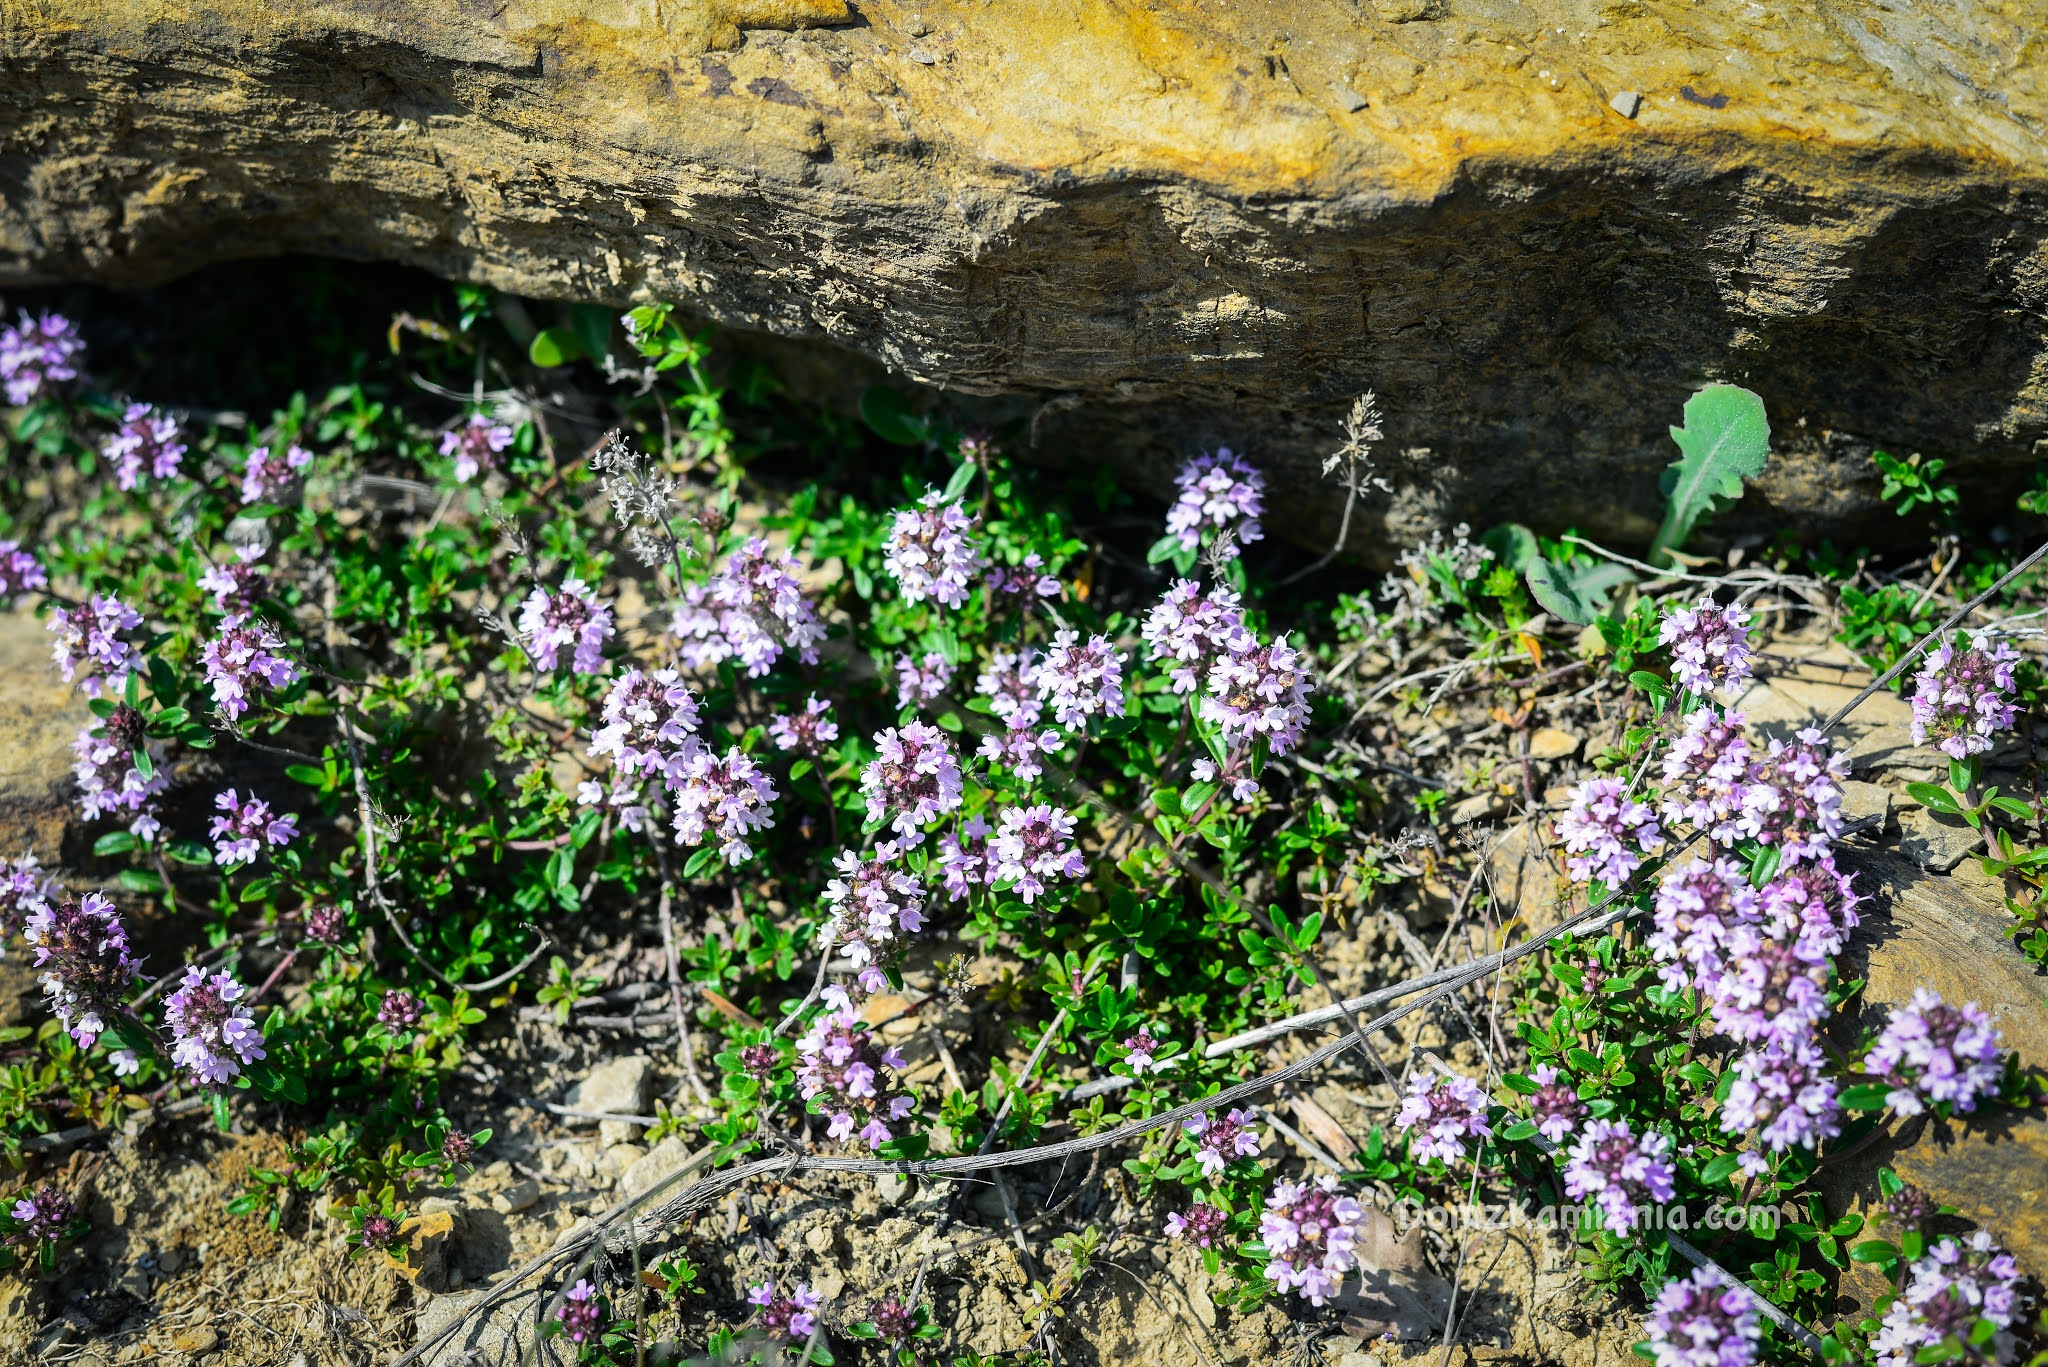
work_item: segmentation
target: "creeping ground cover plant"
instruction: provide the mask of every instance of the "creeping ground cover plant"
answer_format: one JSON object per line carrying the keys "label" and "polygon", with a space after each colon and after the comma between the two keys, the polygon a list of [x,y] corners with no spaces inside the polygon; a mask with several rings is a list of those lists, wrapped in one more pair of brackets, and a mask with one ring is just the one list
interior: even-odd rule
{"label": "creeping ground cover plant", "polygon": [[[1493,1204],[1536,1222],[1578,1294],[1620,1308],[1638,1353],[1660,1364],[2018,1362],[2037,1314],[2020,1259],[1957,1212],[1973,1193],[1920,1191],[1888,1165],[1931,1127],[1966,1135],[2042,1104],[1993,1004],[1923,985],[1903,1001],[1870,1000],[1853,946],[1883,901],[1865,860],[1891,828],[1867,816],[1840,712],[1746,712],[1799,648],[1835,644],[1890,672],[1916,774],[1898,790],[2003,888],[2018,950],[2038,958],[2037,637],[2024,628],[2039,556],[1922,570],[1930,618],[1903,643],[1873,631],[1871,602],[1900,577],[1824,547],[1700,548],[1699,537],[1769,457],[1757,396],[1716,384],[1686,405],[1664,523],[1640,559],[1574,535],[1447,527],[1362,584],[1353,514],[1394,486],[1372,464],[1385,419],[1366,395],[1341,430],[1345,519],[1326,557],[1266,538],[1283,493],[1248,435],[1198,452],[1155,501],[1012,461],[1013,439],[883,389],[846,415],[809,412],[662,307],[571,311],[557,328],[465,289],[456,322],[393,322],[393,365],[238,420],[96,379],[91,339],[58,312],[23,314],[0,334],[7,413],[0,589],[80,711],[69,815],[81,844],[0,851],[0,930],[34,976],[40,1019],[5,1032],[0,1139],[13,1170],[3,1247],[21,1276],[52,1278],[95,1237],[89,1192],[51,1154],[106,1144],[135,1113],[276,1140],[227,1199],[231,1215],[304,1239],[331,1224],[359,1262],[424,1289],[429,1203],[480,1192],[515,1223],[551,1181],[546,1135],[598,1125],[613,1187],[547,1194],[563,1224],[464,1314],[487,1318],[520,1278],[535,1278],[534,1347],[577,1362],[979,1362],[1068,1360],[1143,1252],[1273,1353],[1286,1332],[1456,1343],[1469,1246],[1419,1214]],[[1017,1270],[1002,1326],[971,1342],[977,1262],[1001,1249]],[[627,1111],[569,1085],[628,1053],[656,1078]],[[1442,1314],[1385,1311],[1373,1286],[1445,1284]],[[1545,869],[1511,890],[1496,871],[1510,839]],[[1829,1181],[1866,1162],[1871,1198]]]}

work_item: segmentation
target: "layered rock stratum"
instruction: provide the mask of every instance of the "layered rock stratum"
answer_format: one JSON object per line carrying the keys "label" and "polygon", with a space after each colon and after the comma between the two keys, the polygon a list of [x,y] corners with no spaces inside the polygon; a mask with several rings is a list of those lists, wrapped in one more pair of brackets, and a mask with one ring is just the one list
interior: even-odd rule
{"label": "layered rock stratum", "polygon": [[1706,377],[1750,383],[1768,400],[1781,450],[1761,500],[1818,528],[1851,528],[1874,503],[1869,444],[1955,456],[1966,480],[2009,484],[2048,434],[2048,73],[2039,0],[1900,6],[1865,0],[1575,0],[1524,6],[1505,0],[1064,0],[499,0],[428,6],[404,0],[0,0],[0,286],[78,279],[143,286],[208,263],[293,250],[398,260],[539,297],[614,302],[664,297],[733,327],[829,344],[1030,422],[1023,438],[1050,460],[1116,459],[1135,480],[1163,489],[1177,458],[1208,444],[1248,447],[1276,470],[1279,531],[1309,542],[1327,536],[1340,501],[1318,472],[1352,397],[1373,387],[1391,418],[1382,463],[1396,493],[1370,501],[1360,545],[1442,521],[1505,516],[1646,540],[1680,402]]}

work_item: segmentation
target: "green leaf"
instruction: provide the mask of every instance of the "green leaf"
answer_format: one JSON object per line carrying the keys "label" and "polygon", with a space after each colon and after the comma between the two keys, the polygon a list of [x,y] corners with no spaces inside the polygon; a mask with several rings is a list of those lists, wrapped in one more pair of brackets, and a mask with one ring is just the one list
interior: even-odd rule
{"label": "green leaf", "polygon": [[1694,394],[1684,407],[1685,426],[1669,429],[1682,454],[1666,471],[1660,484],[1667,499],[1666,515],[1646,557],[1654,564],[1667,563],[1670,553],[1684,545],[1698,520],[1741,497],[1744,481],[1758,478],[1770,457],[1770,429],[1762,400],[1754,392],[1728,384],[1711,384]]}
{"label": "green leaf", "polygon": [[1168,535],[1161,538],[1148,550],[1147,559],[1148,564],[1156,564],[1170,559],[1179,554],[1182,547],[1178,535]]}
{"label": "green leaf", "polygon": [[1878,1111],[1885,1107],[1890,1089],[1887,1085],[1876,1083],[1862,1083],[1843,1088],[1839,1096],[1839,1102],[1843,1109],[1853,1111]]}
{"label": "green leaf", "polygon": [[1512,1142],[1520,1142],[1525,1141],[1537,1134],[1538,1130],[1536,1124],[1530,1121],[1524,1120],[1516,1123],[1507,1128],[1502,1134],[1503,1141]]}
{"label": "green leaf", "polygon": [[1511,1090],[1524,1095],[1534,1095],[1541,1091],[1540,1086],[1527,1076],[1516,1073],[1507,1073],[1501,1077],[1502,1084]]}
{"label": "green leaf", "polygon": [[553,368],[569,364],[584,354],[584,349],[575,332],[567,328],[556,327],[542,330],[534,336],[529,346],[529,358],[532,363],[543,368]]}
{"label": "green leaf", "polygon": [[603,357],[609,350],[614,318],[610,310],[601,306],[579,303],[571,308],[571,328],[582,352],[593,358]]}
{"label": "green leaf", "polygon": [[1700,1180],[1709,1186],[1721,1184],[1738,1169],[1740,1161],[1738,1154],[1723,1154],[1710,1161],[1701,1171]]}
{"label": "green leaf", "polygon": [[322,786],[325,781],[325,771],[318,767],[305,764],[292,764],[287,767],[286,772],[287,776],[298,782],[316,787]]}
{"label": "green leaf", "polygon": [[1924,807],[1943,814],[1954,815],[1961,813],[1962,807],[1945,788],[1935,784],[1923,782],[1910,782],[1906,784],[1907,793]]}
{"label": "green leaf", "polygon": [[1579,562],[1564,566],[1538,557],[1525,566],[1524,577],[1532,595],[1548,611],[1566,623],[1579,626],[1591,625],[1599,616],[1615,588],[1634,581],[1634,575],[1624,567],[1607,561]]}
{"label": "green leaf", "polygon": [[927,426],[924,420],[912,411],[909,398],[903,391],[887,386],[872,386],[863,392],[859,401],[859,410],[862,420],[882,439],[896,445],[913,446],[921,444],[926,436]]}
{"label": "green leaf", "polygon": [[110,832],[102,835],[95,841],[93,848],[95,855],[104,857],[126,853],[136,848],[139,842],[136,836],[126,830]]}
{"label": "green leaf", "polygon": [[956,468],[943,493],[943,498],[947,503],[958,499],[964,495],[979,469],[971,462],[964,462]]}
{"label": "green leaf", "polygon": [[117,881],[125,890],[144,895],[160,895],[163,890],[163,885],[156,872],[136,869],[123,869],[117,876]]}
{"label": "green leaf", "polygon": [[1881,1263],[1895,1260],[1898,1255],[1897,1249],[1889,1242],[1882,1240],[1870,1240],[1857,1244],[1850,1249],[1849,1256],[1852,1261],[1866,1263]]}
{"label": "green leaf", "polygon": [[1494,553],[1497,562],[1513,572],[1521,573],[1541,555],[1537,539],[1528,528],[1518,523],[1502,523],[1488,530],[1481,538],[1482,544]]}
{"label": "green leaf", "polygon": [[2001,811],[2020,819],[2031,818],[2032,810],[2029,804],[2022,800],[2009,797],[1993,797],[1990,804]]}

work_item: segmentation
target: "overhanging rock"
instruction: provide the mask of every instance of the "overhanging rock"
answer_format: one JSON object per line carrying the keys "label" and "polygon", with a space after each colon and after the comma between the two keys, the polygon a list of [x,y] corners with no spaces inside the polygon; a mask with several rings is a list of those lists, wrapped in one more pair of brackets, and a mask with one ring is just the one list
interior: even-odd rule
{"label": "overhanging rock", "polygon": [[1282,533],[1326,537],[1338,502],[1317,472],[1352,396],[1374,387],[1391,417],[1384,468],[1398,491],[1366,511],[1399,537],[1433,521],[1514,517],[1646,540],[1679,404],[1705,378],[1737,379],[1766,395],[1784,453],[1751,508],[1843,529],[1872,505],[1868,443],[1948,454],[1986,488],[2012,479],[2048,433],[2047,77],[2032,0],[1890,7],[1860,0],[1612,0],[1520,6],[1507,0],[1068,0],[1064,2],[837,0],[329,0],[0,0],[0,285],[75,279],[145,285],[210,262],[292,250],[387,258],[537,296],[624,302],[660,296],[740,328],[830,342],[1033,423],[1042,456],[1117,460],[1137,481],[1163,488],[1178,457],[1218,441],[1249,450],[1274,469]]}

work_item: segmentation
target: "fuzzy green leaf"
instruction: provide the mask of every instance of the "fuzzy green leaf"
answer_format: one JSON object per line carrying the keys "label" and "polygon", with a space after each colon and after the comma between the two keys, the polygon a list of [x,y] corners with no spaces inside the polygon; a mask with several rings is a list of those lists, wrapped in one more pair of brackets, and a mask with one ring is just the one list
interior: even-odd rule
{"label": "fuzzy green leaf", "polygon": [[1769,458],[1770,428],[1761,398],[1749,390],[1726,384],[1711,384],[1694,394],[1684,407],[1685,426],[1669,429],[1683,455],[1666,470],[1661,483],[1667,500],[1666,515],[1647,556],[1653,565],[1667,562],[1670,552],[1684,545],[1698,520],[1742,496],[1744,481],[1759,477]]}

